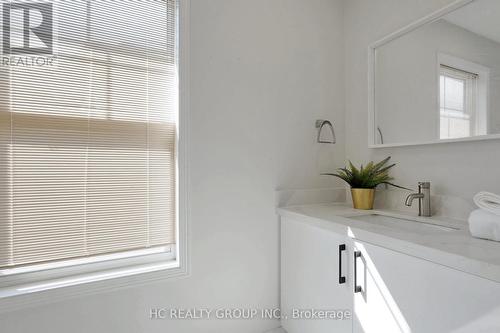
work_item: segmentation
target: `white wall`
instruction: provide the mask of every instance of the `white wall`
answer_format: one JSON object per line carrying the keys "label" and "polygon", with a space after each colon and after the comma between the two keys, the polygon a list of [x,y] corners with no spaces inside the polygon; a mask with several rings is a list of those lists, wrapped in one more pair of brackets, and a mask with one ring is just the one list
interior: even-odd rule
{"label": "white wall", "polygon": [[[148,316],[150,307],[209,307],[249,307],[268,308],[277,307],[279,298],[278,223],[274,210],[274,190],[278,188],[299,187],[328,187],[336,183],[319,175],[320,171],[331,170],[344,160],[343,80],[342,11],[340,0],[192,0],[191,19],[191,142],[189,159],[191,167],[190,205],[191,209],[190,236],[192,275],[188,278],[78,299],[0,315],[0,333],[48,332],[53,333],[203,332],[230,333],[261,332],[279,325],[277,321],[149,321]],[[318,118],[332,119],[336,125],[338,144],[326,146],[316,144],[314,122]]]}
{"label": "white wall", "polygon": [[[376,0],[350,0],[345,2],[345,22],[346,106],[346,156],[354,161],[363,161],[369,159],[380,159],[390,154],[398,165],[393,172],[398,183],[415,187],[418,180],[430,180],[433,184],[433,190],[436,194],[456,196],[470,202],[473,194],[481,189],[500,193],[500,176],[497,169],[500,164],[500,141],[491,141],[441,144],[437,145],[379,149],[371,150],[367,148],[367,121],[368,95],[367,91],[368,59],[368,46],[375,41],[400,28],[452,2],[451,0]],[[403,205],[403,197],[400,204]]]}

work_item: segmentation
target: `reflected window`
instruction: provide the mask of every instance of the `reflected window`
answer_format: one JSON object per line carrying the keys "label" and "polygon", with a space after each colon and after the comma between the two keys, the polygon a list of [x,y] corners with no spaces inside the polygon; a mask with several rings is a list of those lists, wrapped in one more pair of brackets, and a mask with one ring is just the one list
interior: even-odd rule
{"label": "reflected window", "polygon": [[444,65],[440,65],[440,139],[447,139],[460,138],[478,135],[476,132],[476,109],[478,94],[478,74],[465,71]]}

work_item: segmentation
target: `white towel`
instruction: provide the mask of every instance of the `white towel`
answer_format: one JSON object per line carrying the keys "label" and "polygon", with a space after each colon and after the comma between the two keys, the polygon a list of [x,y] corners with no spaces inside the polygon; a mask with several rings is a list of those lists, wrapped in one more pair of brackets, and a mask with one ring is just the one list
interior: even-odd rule
{"label": "white towel", "polygon": [[500,196],[489,192],[479,192],[474,196],[473,200],[476,205],[480,208],[494,214],[499,215],[500,215]]}
{"label": "white towel", "polygon": [[472,236],[474,237],[492,240],[496,241],[500,241],[500,216],[489,212],[482,209],[477,209],[472,212],[469,217],[469,229]]}

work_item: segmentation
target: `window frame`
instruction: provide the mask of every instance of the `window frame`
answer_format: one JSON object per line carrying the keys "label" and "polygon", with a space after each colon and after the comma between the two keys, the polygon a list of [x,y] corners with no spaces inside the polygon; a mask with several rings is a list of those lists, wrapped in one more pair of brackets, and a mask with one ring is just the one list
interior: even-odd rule
{"label": "window frame", "polygon": [[[443,110],[448,111],[454,111],[457,113],[461,113],[465,116],[468,116],[467,120],[469,124],[469,136],[475,136],[477,128],[476,119],[477,121],[477,101],[479,92],[478,85],[479,75],[475,73],[471,73],[460,69],[441,64],[440,69],[440,103],[439,107],[440,111],[440,128],[441,126],[441,118],[459,118],[452,115],[443,114]],[[441,77],[444,77],[445,90],[446,88],[446,80],[447,78],[463,82],[463,110],[454,109],[451,107],[447,107],[442,100],[441,91]],[[455,137],[442,137],[440,132],[440,139],[455,139]],[[444,92],[445,96],[446,92]]]}
{"label": "window frame", "polygon": [[117,255],[122,256],[133,251],[127,251],[109,255],[105,255],[107,260],[86,263],[82,262],[69,266],[63,266],[64,262],[79,259],[71,259],[58,262],[59,267],[27,272],[13,272],[7,275],[0,275],[0,313],[40,304],[45,304],[70,298],[130,287],[167,279],[189,276],[188,239],[188,221],[189,217],[188,198],[189,171],[187,162],[189,135],[187,123],[189,123],[189,67],[189,0],[176,0],[178,9],[177,60],[178,76],[177,80],[179,97],[176,148],[176,193],[177,199],[175,244],[169,247],[168,251],[156,253],[137,253],[133,256],[120,258],[112,257]]}
{"label": "window frame", "polygon": [[[437,52],[436,86],[436,104],[436,137],[438,141],[450,141],[468,139],[487,135],[490,131],[489,124],[489,92],[490,70],[489,68],[461,58],[447,54]],[[440,119],[441,115],[440,92],[440,84],[441,70],[442,66],[477,75],[476,82],[476,95],[472,102],[474,111],[471,117],[471,136],[467,137],[440,139]],[[481,119],[485,120],[483,123]],[[467,88],[464,90],[467,92]]]}

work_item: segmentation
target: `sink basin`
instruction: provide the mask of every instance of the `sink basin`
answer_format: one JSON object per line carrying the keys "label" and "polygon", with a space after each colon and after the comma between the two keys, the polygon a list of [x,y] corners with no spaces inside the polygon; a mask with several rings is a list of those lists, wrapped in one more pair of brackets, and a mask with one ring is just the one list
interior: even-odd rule
{"label": "sink basin", "polygon": [[366,215],[352,216],[348,218],[355,220],[365,222],[376,225],[383,226],[395,229],[411,231],[434,232],[439,231],[447,232],[459,230],[458,228],[436,224],[432,223],[424,222],[417,220],[413,220],[410,218],[403,218],[384,215],[378,214],[368,214]]}

